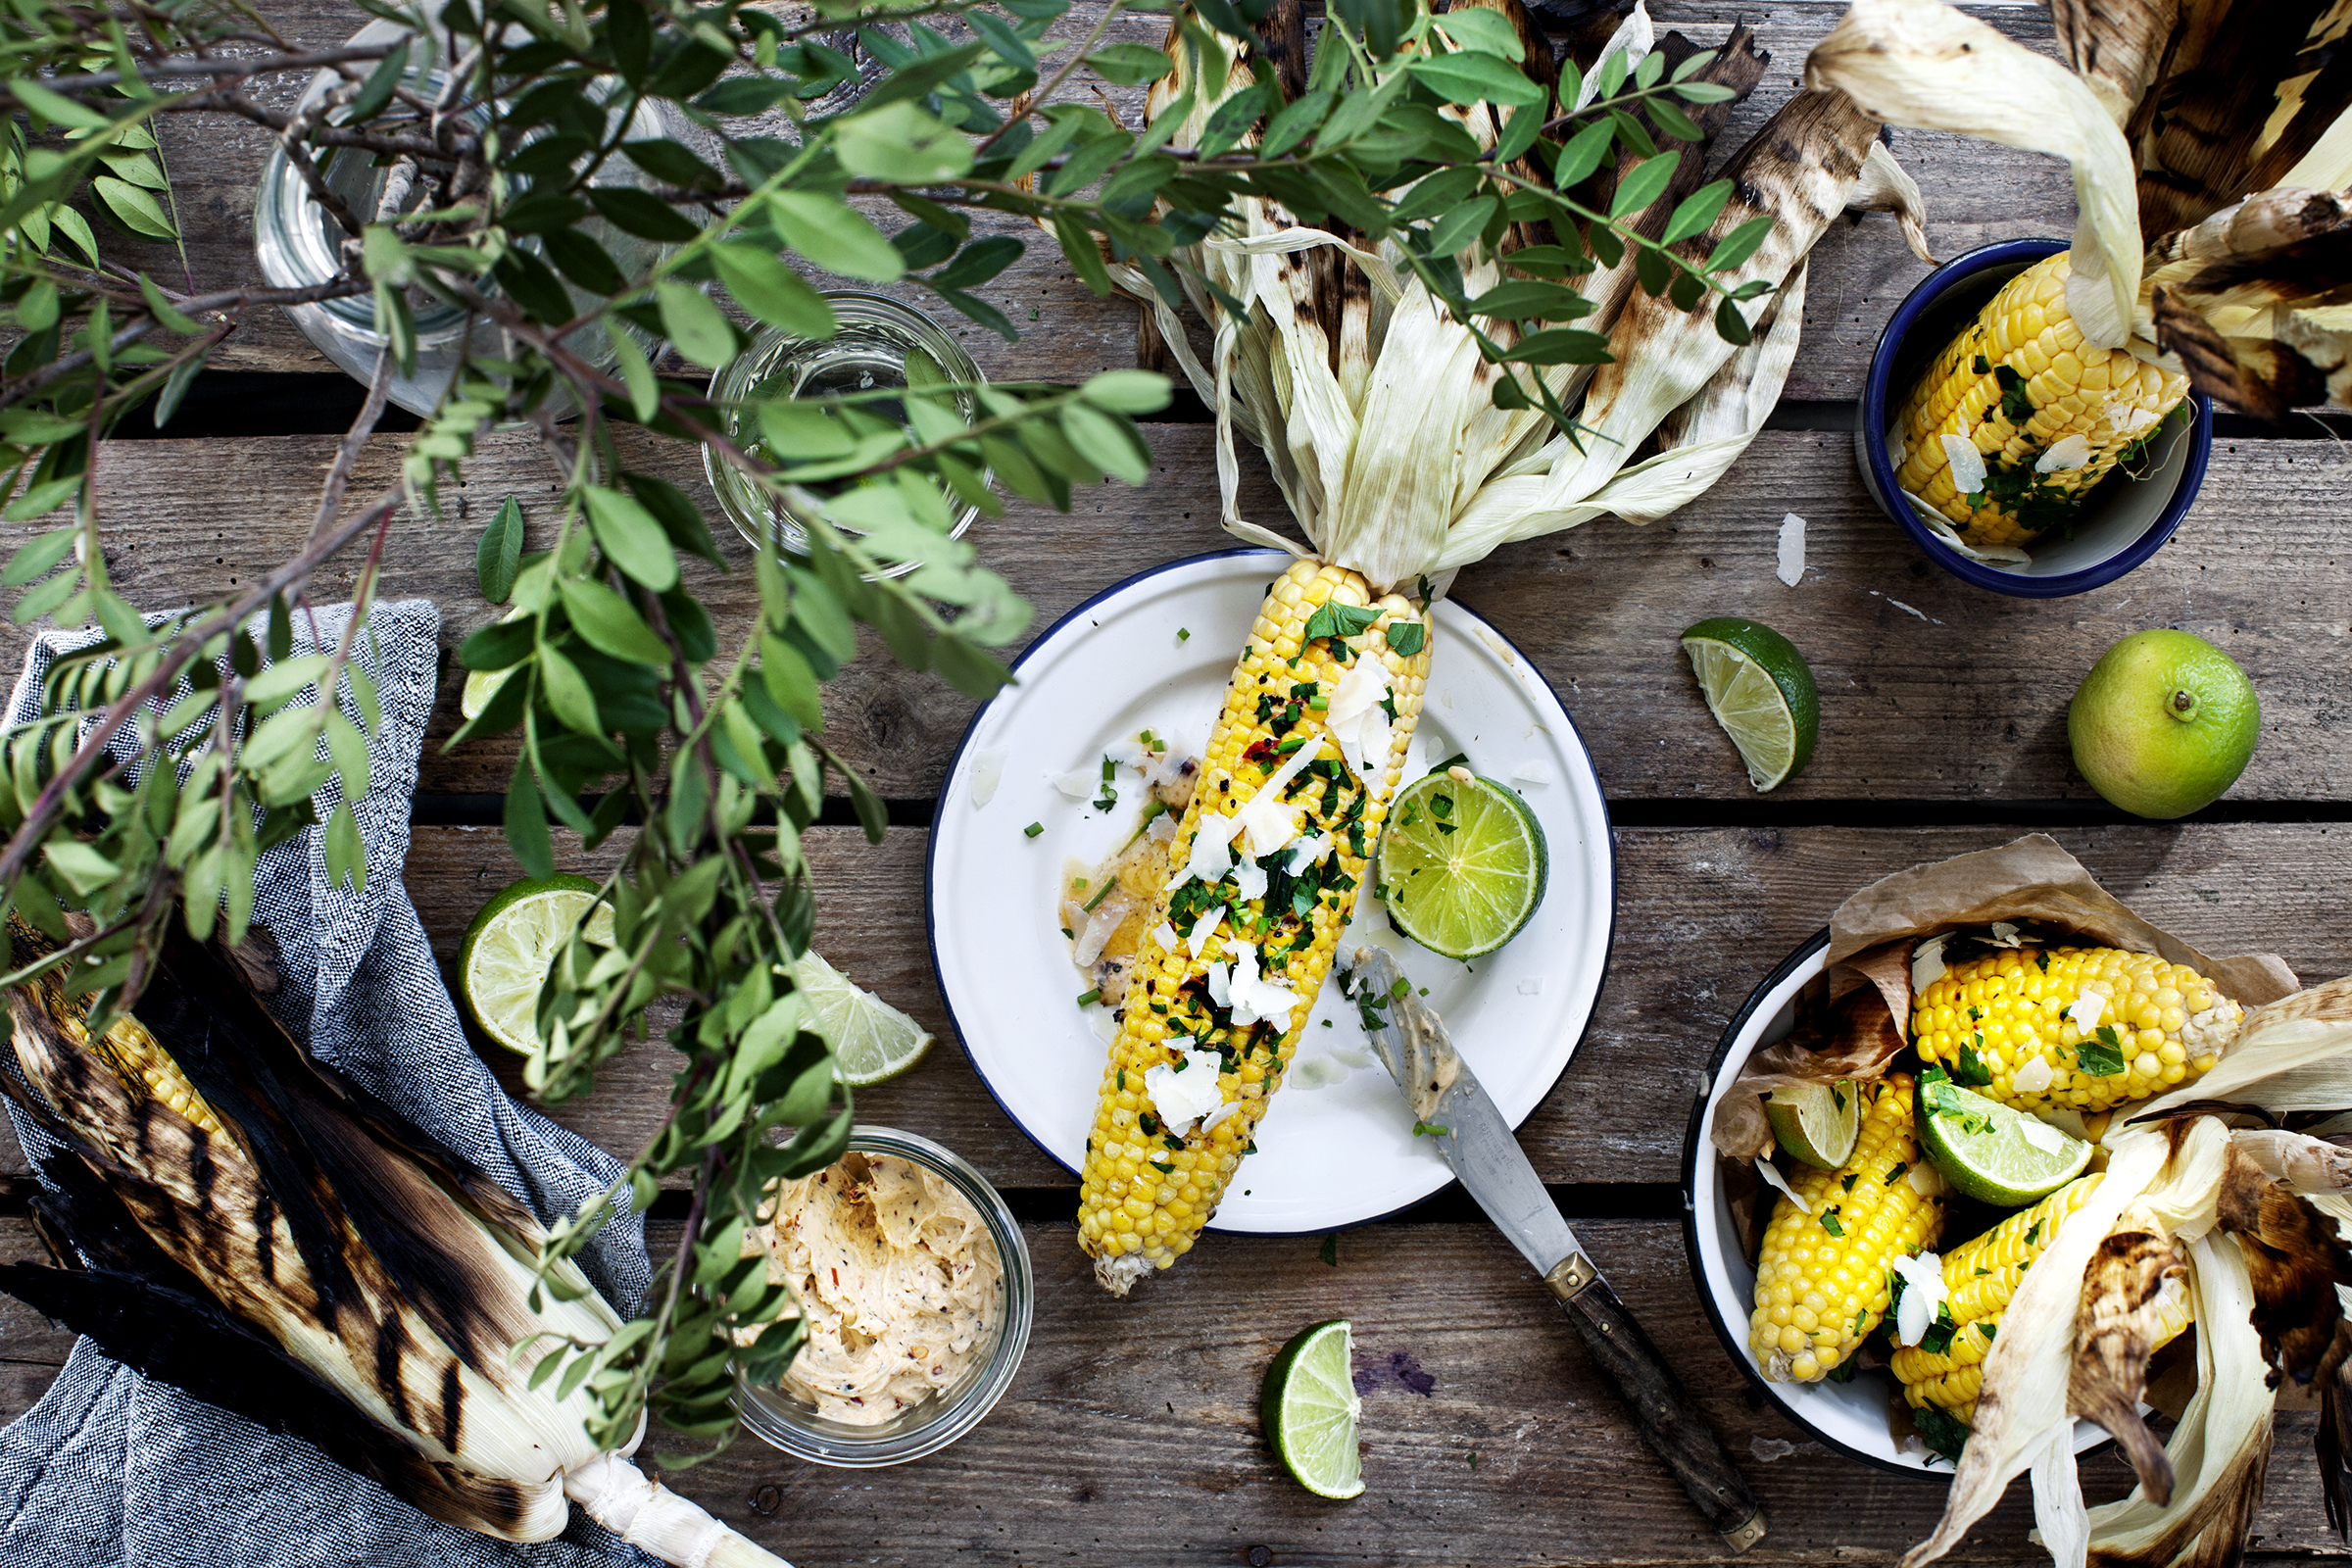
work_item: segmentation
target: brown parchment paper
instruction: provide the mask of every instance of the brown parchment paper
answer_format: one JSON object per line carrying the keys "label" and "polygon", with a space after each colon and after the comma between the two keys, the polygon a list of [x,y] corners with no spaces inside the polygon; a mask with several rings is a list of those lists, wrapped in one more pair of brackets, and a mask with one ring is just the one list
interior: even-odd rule
{"label": "brown parchment paper", "polygon": [[2276,955],[2256,954],[2217,959],[2145,920],[2098,885],[2085,868],[2046,834],[2033,834],[2001,847],[1918,866],[1886,877],[1850,896],[1833,914],[1824,974],[1799,997],[1797,1025],[1789,1037],[1753,1054],[1718,1105],[1709,1134],[1720,1153],[1741,1161],[1770,1153],[1775,1144],[1760,1100],[1777,1087],[1848,1078],[1875,1079],[1903,1048],[1910,1009],[1912,951],[1925,938],[2007,922],[2064,930],[2081,942],[2147,953],[2192,967],[2248,1009],[2295,994],[2300,982]]}

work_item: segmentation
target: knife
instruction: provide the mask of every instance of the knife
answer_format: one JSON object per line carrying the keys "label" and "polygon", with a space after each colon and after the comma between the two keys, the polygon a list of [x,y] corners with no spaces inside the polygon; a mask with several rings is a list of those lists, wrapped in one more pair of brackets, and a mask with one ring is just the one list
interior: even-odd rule
{"label": "knife", "polygon": [[1355,954],[1348,991],[1358,1003],[1367,1037],[1411,1105],[1418,1122],[1470,1195],[1530,1262],[1558,1301],[1647,1441],[1732,1551],[1744,1551],[1765,1538],[1763,1514],[1702,1413],[1682,1389],[1657,1349],[1597,1271],[1527,1160],[1510,1126],[1451,1044],[1443,1023],[1403,980],[1393,954],[1368,946]]}

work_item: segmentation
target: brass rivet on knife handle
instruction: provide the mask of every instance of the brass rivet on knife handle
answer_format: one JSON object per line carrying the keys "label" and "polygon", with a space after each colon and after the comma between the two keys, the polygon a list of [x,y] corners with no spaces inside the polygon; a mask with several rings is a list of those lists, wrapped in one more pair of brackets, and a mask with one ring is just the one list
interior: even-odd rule
{"label": "brass rivet on knife handle", "polygon": [[1563,1303],[1573,1299],[1599,1277],[1582,1253],[1571,1253],[1552,1268],[1544,1278],[1544,1286]]}
{"label": "brass rivet on knife handle", "polygon": [[[1656,1348],[1605,1281],[1593,1278],[1562,1301],[1597,1366],[1635,1419],[1646,1443],[1658,1454],[1730,1549],[1742,1552],[1763,1539],[1767,1530],[1761,1511],[1702,1412],[1682,1388]],[[1565,1263],[1546,1277],[1547,1286],[1567,1270]]]}

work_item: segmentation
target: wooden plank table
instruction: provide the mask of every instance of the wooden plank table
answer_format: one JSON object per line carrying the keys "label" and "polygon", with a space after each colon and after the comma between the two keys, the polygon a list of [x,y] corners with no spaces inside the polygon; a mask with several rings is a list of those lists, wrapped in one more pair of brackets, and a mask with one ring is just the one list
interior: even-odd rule
{"label": "wooden plank table", "polygon": [[[1846,423],[1878,328],[1924,270],[1882,219],[1836,226],[1814,253],[1805,341],[1777,422],[1713,493],[1647,530],[1609,521],[1507,550],[1461,577],[1456,596],[1506,629],[1552,682],[1591,746],[1615,820],[1620,898],[1613,968],[1587,1041],[1521,1137],[1539,1172],[1719,1428],[1772,1520],[1760,1558],[1810,1563],[1889,1557],[1927,1533],[1943,1484],[1886,1476],[1824,1451],[1756,1398],[1699,1312],[1682,1250],[1678,1187],[1687,1113],[1719,1035],[1751,987],[1856,887],[1881,874],[2045,828],[2152,918],[2217,952],[2273,949],[2311,979],[2352,971],[2336,892],[2352,878],[2352,738],[2344,733],[2352,545],[2342,525],[2345,458],[2328,441],[2231,435],[2218,444],[2202,499],[2168,549],[2112,588],[2050,604],[1986,595],[1937,571],[1870,505],[1854,475]],[[949,1029],[924,948],[921,881],[931,802],[971,705],[875,655],[828,689],[829,738],[890,802],[895,830],[877,851],[844,825],[811,830],[824,950],[944,1037],[916,1073],[859,1096],[860,1114],[949,1143],[1008,1194],[1038,1265],[1037,1328],[1018,1380],[989,1422],[945,1453],[879,1475],[798,1465],[751,1439],[677,1483],[723,1518],[800,1563],[1534,1563],[1702,1561],[1721,1549],[1635,1435],[1523,1263],[1457,1192],[1340,1238],[1329,1265],[1318,1241],[1217,1237],[1122,1304],[1096,1290],[1072,1238],[1072,1183],[997,1110]],[[302,529],[333,440],[239,423],[222,413],[250,382],[216,382],[189,405],[219,432],[204,440],[116,441],[99,458],[115,582],[156,607],[220,591],[282,559]],[[2128,822],[2070,770],[2061,715],[2079,674],[2118,636],[2154,624],[2193,628],[2244,664],[2264,698],[2265,740],[2231,797],[2184,824]],[[1152,483],[1084,492],[1066,518],[1017,504],[972,536],[1047,623],[1118,576],[1219,546],[1208,426],[1152,424]],[[1705,614],[1767,618],[1808,653],[1823,690],[1822,742],[1805,774],[1759,799],[1690,685],[1675,634]],[[1257,1432],[1255,1390],[1271,1351],[1301,1323],[1343,1314],[1358,1325],[1367,1494],[1349,1505],[1316,1502],[1283,1479]],[[407,882],[445,963],[481,900],[518,873],[494,824],[514,753],[493,744],[443,757],[457,674],[423,772]],[[1934,134],[1894,131],[1890,144],[1927,192],[1937,253],[2071,227],[2070,183],[2059,164]],[[1133,359],[1133,309],[1091,297],[1043,242],[984,292],[1026,331],[1018,345],[964,334],[989,375],[1068,381]],[[537,541],[557,480],[530,442],[487,438],[456,516],[396,531],[385,591],[437,602],[448,647],[491,615],[472,590],[471,541],[500,497],[518,494]],[[166,126],[197,277],[241,276],[264,140],[250,129]],[[1764,85],[1734,119],[1735,143],[1785,98],[1838,6],[1801,0],[1755,8],[1671,0],[1655,16],[1709,45],[1744,19],[1775,57]],[[2327,1552],[2305,1416],[2283,1418],[2252,1549],[2264,1558]],[[609,1068],[596,1099],[551,1112],[612,1150],[632,1149],[664,1102],[668,1065],[651,1053]],[[220,363],[234,373],[289,377],[326,404],[358,397],[283,320],[266,319],[233,338]],[[70,1340],[0,1298],[0,1416],[39,1396]],[[1965,1557],[2035,1561],[2023,1487],[1972,1536]],[[338,42],[360,20],[341,0],[303,0],[286,14],[301,44]],[[1809,570],[1794,589],[1773,576],[1779,519],[1792,510],[1809,519]],[[693,579],[723,629],[746,621],[752,593],[743,572]],[[20,1200],[0,1213],[0,1259],[37,1252]],[[2124,1466],[2103,1453],[2083,1470],[2094,1500],[2129,1487]],[[1985,15],[2047,47],[2042,14],[2003,7]],[[402,440],[378,435],[358,484],[390,474]],[[1243,492],[1251,515],[1281,514],[1261,470]],[[693,465],[668,452],[656,465],[705,495]],[[1122,17],[1120,36],[1155,42],[1157,21]]]}

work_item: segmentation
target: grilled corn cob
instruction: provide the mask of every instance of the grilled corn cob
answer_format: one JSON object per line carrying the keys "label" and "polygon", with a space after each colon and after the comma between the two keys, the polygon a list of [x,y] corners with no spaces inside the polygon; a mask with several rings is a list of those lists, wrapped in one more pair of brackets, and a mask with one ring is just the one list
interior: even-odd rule
{"label": "grilled corn cob", "polygon": [[[1430,655],[1425,612],[1399,595],[1374,599],[1359,573],[1300,560],[1270,587],[1204,752],[1193,797],[1170,844],[1170,873],[1153,902],[1152,923],[1175,943],[1146,941],[1104,1071],[1088,1145],[1079,1214],[1080,1243],[1114,1295],[1187,1251],[1218,1204],[1291,1058],[1373,850],[1420,707]],[[1367,756],[1337,745],[1335,731],[1373,748]],[[1363,699],[1378,682],[1387,684],[1387,706]],[[1335,621],[1326,605],[1359,612]],[[1281,805],[1255,803],[1272,788]]]}
{"label": "grilled corn cob", "polygon": [[[2188,379],[2120,350],[2089,345],[2065,306],[2070,254],[2062,252],[2034,265],[2010,280],[1932,364],[1913,388],[1899,418],[1901,486],[1942,513],[1972,546],[2016,546],[2072,517],[2082,499],[2187,395]],[[1982,485],[1962,492],[1941,437],[1966,439],[1982,456]]]}
{"label": "grilled corn cob", "polygon": [[1991,954],[1954,965],[1916,996],[1911,1036],[1924,1060],[1942,1065],[1956,1081],[2023,1111],[2075,1108],[2088,1115],[2192,1082],[2212,1067],[2236,1035],[2243,1009],[2195,971],[2152,956],[2109,948],[2026,948]]}
{"label": "grilled corn cob", "polygon": [[1924,1166],[1913,1123],[1914,1082],[1907,1074],[1859,1088],[1867,1100],[1854,1152],[1839,1171],[1803,1168],[1789,1182],[1810,1212],[1784,1194],[1770,1222],[1759,1258],[1749,1343],[1769,1379],[1801,1382],[1818,1381],[1847,1359],[1882,1320],[1890,1303],[1890,1262],[1936,1245],[1943,1215],[1940,1183]]}

